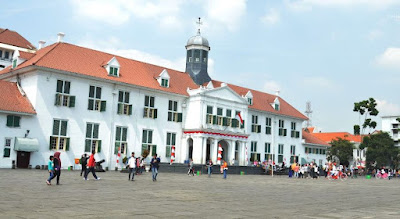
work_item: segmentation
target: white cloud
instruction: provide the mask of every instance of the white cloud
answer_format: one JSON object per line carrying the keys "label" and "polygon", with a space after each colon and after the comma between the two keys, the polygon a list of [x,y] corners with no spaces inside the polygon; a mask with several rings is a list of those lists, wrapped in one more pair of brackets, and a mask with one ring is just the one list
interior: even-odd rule
{"label": "white cloud", "polygon": [[[109,53],[136,60],[164,67],[169,68],[180,71],[185,71],[186,61],[186,57],[183,56],[173,60],[163,58],[157,55],[133,49],[119,49],[123,45],[118,38],[112,37],[106,40],[93,40],[86,36],[85,38],[76,44],[78,45]],[[208,63],[208,71],[211,76],[214,72],[214,60],[209,58]]]}
{"label": "white cloud", "polygon": [[367,36],[367,40],[368,39],[372,41],[379,38],[383,36],[383,32],[379,30],[373,30],[369,32]]}
{"label": "white cloud", "polygon": [[399,105],[392,103],[389,102],[385,100],[380,100],[378,99],[376,100],[377,104],[377,108],[379,111],[379,115],[382,116],[396,115],[400,115],[400,105]]}
{"label": "white cloud", "polygon": [[313,9],[313,7],[324,7],[333,8],[331,7],[337,8],[358,7],[362,6],[363,7],[367,7],[371,9],[385,9],[395,5],[400,5],[400,1],[396,0],[286,0],[286,6],[291,9],[297,11],[308,11]]}
{"label": "white cloud", "polygon": [[219,26],[221,25],[225,27],[230,31],[236,31],[239,27],[241,22],[241,18],[245,15],[246,11],[246,0],[207,0],[204,10],[206,11],[207,15],[207,19],[209,19],[209,23]]}
{"label": "white cloud", "polygon": [[377,57],[376,61],[379,65],[390,68],[400,69],[400,48],[390,47],[392,48],[387,48],[384,53]]}
{"label": "white cloud", "polygon": [[263,89],[265,92],[274,94],[278,91],[282,91],[282,87],[281,86],[278,82],[274,81],[268,81],[264,83],[264,85]]}
{"label": "white cloud", "polygon": [[280,20],[280,15],[279,11],[273,8],[272,8],[267,11],[267,13],[262,17],[261,18],[261,22],[265,24],[266,25],[273,25],[279,22]]}
{"label": "white cloud", "polygon": [[182,0],[156,0],[152,1],[144,0],[115,0],[111,1],[107,0],[87,0],[83,1],[79,0],[70,0],[75,14],[78,19],[91,19],[113,25],[120,25],[128,22],[133,17],[141,19],[152,19],[159,23],[163,27],[172,27],[171,22],[178,26],[181,25],[180,19],[175,18],[181,12],[181,5],[185,2]]}
{"label": "white cloud", "polygon": [[324,77],[308,77],[303,79],[303,82],[305,86],[313,87],[326,88],[331,88],[335,87],[335,83],[332,81]]}

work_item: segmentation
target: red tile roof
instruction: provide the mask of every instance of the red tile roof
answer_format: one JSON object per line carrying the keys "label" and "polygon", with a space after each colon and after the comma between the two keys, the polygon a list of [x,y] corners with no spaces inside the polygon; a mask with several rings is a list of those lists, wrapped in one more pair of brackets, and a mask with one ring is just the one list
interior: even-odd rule
{"label": "red tile roof", "polygon": [[[76,73],[93,77],[116,81],[177,94],[188,96],[187,88],[193,89],[197,89],[198,87],[187,73],[174,70],[114,55],[66,43],[56,43],[37,51],[35,56],[18,66],[16,70],[32,65]],[[275,111],[271,105],[277,96],[234,85],[229,84],[227,85],[240,95],[244,95],[250,90],[253,95],[253,103],[249,108],[260,110],[302,119],[308,118],[278,96],[281,105],[279,111]],[[104,66],[109,61],[114,57],[116,57],[120,65],[120,77],[109,76]],[[167,69],[171,79],[168,89],[160,86],[156,78],[165,69]],[[0,75],[12,71],[10,67],[0,71]],[[217,81],[213,81],[215,86],[220,86],[221,82]]]}
{"label": "red tile roof", "polygon": [[16,83],[5,81],[0,80],[0,111],[19,112],[21,113],[36,114],[36,113],[30,102],[27,97],[22,95],[18,88]]}
{"label": "red tile roof", "polygon": [[329,143],[333,140],[335,140],[338,138],[339,138],[351,141],[352,142],[357,142],[361,143],[361,136],[356,136],[351,134],[347,132],[330,132],[328,133],[310,133],[313,135],[323,141]]}
{"label": "red tile roof", "polygon": [[14,31],[8,29],[4,29],[0,28],[0,43],[2,43],[19,47],[29,49],[35,49],[35,47],[27,40],[18,33]]}
{"label": "red tile roof", "polygon": [[326,146],[331,146],[328,143],[318,138],[311,133],[308,132],[303,129],[302,132],[302,137],[305,141],[305,143],[314,144],[316,144]]}
{"label": "red tile roof", "polygon": [[20,58],[27,60],[31,58],[35,55],[35,53],[31,53],[22,51],[19,51],[20,55]]}

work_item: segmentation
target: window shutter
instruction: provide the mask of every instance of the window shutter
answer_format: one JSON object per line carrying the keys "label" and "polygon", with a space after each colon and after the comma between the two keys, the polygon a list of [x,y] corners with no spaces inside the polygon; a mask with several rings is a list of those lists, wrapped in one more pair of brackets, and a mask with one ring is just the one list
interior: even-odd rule
{"label": "window shutter", "polygon": [[251,132],[255,132],[255,129],[254,131],[255,127],[253,124],[251,127]]}
{"label": "window shutter", "polygon": [[59,99],[60,95],[61,94],[56,93],[58,94],[55,94],[55,105],[58,106],[60,105],[60,97]]}
{"label": "window shutter", "polygon": [[132,115],[132,104],[130,105],[128,105],[128,115]]}
{"label": "window shutter", "polygon": [[60,128],[60,120],[54,120],[53,125],[53,135],[59,135],[59,130],[60,132],[59,128],[60,130],[59,126]]}
{"label": "window shutter", "polygon": [[69,97],[70,101],[69,99],[70,103],[69,101],[69,107],[75,107],[75,98],[77,97],[73,96],[71,96]]}
{"label": "window shutter", "polygon": [[120,143],[118,142],[115,143],[114,154],[118,154],[118,149],[120,145]]}
{"label": "window shutter", "polygon": [[178,113],[178,121],[176,122],[182,122],[182,115],[183,117],[182,113]]}
{"label": "window shutter", "polygon": [[127,141],[127,128],[122,128],[122,141]]}
{"label": "window shutter", "polygon": [[97,143],[97,152],[100,153],[101,151],[101,145],[102,141],[100,140],[98,140]]}
{"label": "window shutter", "polygon": [[10,148],[4,148],[4,153],[3,157],[10,157]]}
{"label": "window shutter", "polygon": [[87,139],[85,141],[85,152],[92,152],[90,151],[91,147],[91,140]]}
{"label": "window shutter", "polygon": [[152,145],[152,156],[154,156],[157,152],[157,145]]}
{"label": "window shutter", "polygon": [[257,133],[261,133],[261,125],[256,126],[258,127]]}
{"label": "window shutter", "polygon": [[94,124],[93,127],[93,138],[98,138],[99,134],[99,124]]}
{"label": "window shutter", "polygon": [[144,151],[148,149],[147,145],[146,144],[142,144],[142,149],[141,153],[142,155]]}
{"label": "window shutter", "polygon": [[93,99],[89,99],[88,102],[88,110],[93,110],[94,108],[94,100]]}
{"label": "window shutter", "polygon": [[118,108],[117,106],[118,110],[117,108],[117,114],[122,114],[122,110],[123,106],[121,103],[118,103]]}
{"label": "window shutter", "polygon": [[154,117],[152,118],[156,119],[157,117],[157,109],[154,109]]}
{"label": "window shutter", "polygon": [[68,151],[69,151],[70,139],[71,138],[66,138],[66,145],[65,150]]}
{"label": "window shutter", "polygon": [[92,124],[88,123],[87,122],[86,133],[86,138],[91,138],[92,132]]}
{"label": "window shutter", "polygon": [[154,97],[150,97],[150,107],[154,107]]}
{"label": "window shutter", "polygon": [[224,117],[222,119],[222,124],[223,126],[227,126],[227,119],[228,118]]}
{"label": "window shutter", "polygon": [[176,142],[176,134],[172,133],[171,136],[172,134],[172,138],[171,145],[175,146]]}
{"label": "window shutter", "polygon": [[116,141],[120,141],[121,139],[121,127],[116,127]]}
{"label": "window shutter", "polygon": [[13,123],[13,127],[20,127],[20,118],[22,117],[17,116],[13,116],[14,120]]}
{"label": "window shutter", "polygon": [[170,157],[171,155],[171,146],[166,146],[166,157]]}
{"label": "window shutter", "polygon": [[61,80],[57,80],[57,87],[56,92],[62,93],[63,92],[63,88],[62,90],[63,86],[63,81]]}
{"label": "window shutter", "polygon": [[100,111],[102,112],[106,111],[106,101],[101,101]]}
{"label": "window shutter", "polygon": [[54,137],[50,136],[49,146],[49,150],[52,150],[51,144],[53,140]]}
{"label": "window shutter", "polygon": [[217,116],[215,115],[213,115],[212,119],[213,117],[213,122],[211,123],[215,125],[216,123],[217,125]]}
{"label": "window shutter", "polygon": [[7,115],[7,127],[12,127],[13,125],[13,116],[9,115]]}
{"label": "window shutter", "polygon": [[147,109],[149,108],[144,107],[143,116],[143,117],[147,117]]}
{"label": "window shutter", "polygon": [[287,129],[283,129],[284,131],[284,136],[287,136]]}
{"label": "window shutter", "polygon": [[61,131],[60,135],[65,136],[66,136],[67,132],[67,121],[61,121]]}
{"label": "window shutter", "polygon": [[299,138],[300,134],[298,130],[296,133],[296,138]]}

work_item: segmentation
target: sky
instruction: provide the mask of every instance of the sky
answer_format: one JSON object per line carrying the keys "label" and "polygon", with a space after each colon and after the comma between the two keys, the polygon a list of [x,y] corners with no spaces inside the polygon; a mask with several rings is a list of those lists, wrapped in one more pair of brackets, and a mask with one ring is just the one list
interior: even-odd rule
{"label": "sky", "polygon": [[57,41],[57,32],[66,33],[63,41],[183,71],[185,67],[185,44],[190,37],[196,34],[198,27],[196,23],[198,17],[202,17],[201,34],[208,39],[211,49],[209,56],[209,73],[212,79],[218,80],[274,94],[280,90],[280,96],[304,114],[307,100],[311,102],[313,112],[310,118],[313,125],[318,127],[324,132],[353,131],[353,125],[360,123],[359,115],[352,111],[355,103],[372,97],[376,99],[380,113],[375,119],[380,130],[381,116],[388,115],[400,115],[400,0],[218,0],[71,0],[33,1],[21,0],[19,1],[3,1],[0,10],[0,28],[6,28],[17,31],[37,47],[39,40],[45,40],[47,46]]}

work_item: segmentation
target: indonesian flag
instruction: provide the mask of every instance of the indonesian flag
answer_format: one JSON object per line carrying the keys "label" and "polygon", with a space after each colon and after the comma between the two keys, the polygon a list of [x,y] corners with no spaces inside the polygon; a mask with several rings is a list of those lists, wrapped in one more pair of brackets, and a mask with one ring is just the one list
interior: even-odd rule
{"label": "indonesian flag", "polygon": [[235,117],[240,123],[242,125],[243,124],[243,120],[241,114],[241,112],[238,112]]}

